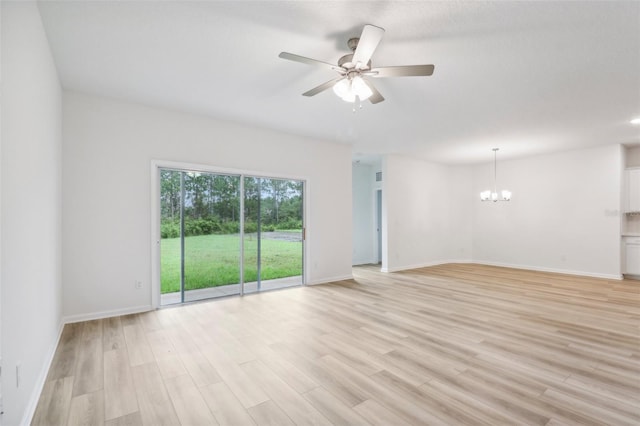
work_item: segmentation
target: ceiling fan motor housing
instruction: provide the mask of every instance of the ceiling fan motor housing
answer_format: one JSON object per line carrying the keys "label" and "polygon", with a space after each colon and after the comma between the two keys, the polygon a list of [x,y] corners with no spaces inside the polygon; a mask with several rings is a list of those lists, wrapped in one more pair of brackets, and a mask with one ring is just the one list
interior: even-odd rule
{"label": "ceiling fan motor housing", "polygon": [[[350,70],[354,68],[355,68],[356,64],[352,62],[354,54],[353,53],[342,56],[338,61],[338,66],[346,70]],[[367,66],[363,66],[359,69],[362,71],[366,71],[371,69],[371,61],[370,59],[366,65]]]}
{"label": "ceiling fan motor housing", "polygon": [[[348,54],[341,57],[338,61],[338,66],[347,70],[351,70],[357,66],[353,62],[353,58],[356,49],[360,40],[357,36],[349,39],[347,43],[348,48],[354,53]],[[369,60],[366,66],[361,66],[360,71],[366,71],[371,69],[371,60]]]}
{"label": "ceiling fan motor housing", "polygon": [[353,38],[350,38],[347,43],[347,44],[349,48],[354,53],[358,45],[358,43],[360,39],[357,37]]}

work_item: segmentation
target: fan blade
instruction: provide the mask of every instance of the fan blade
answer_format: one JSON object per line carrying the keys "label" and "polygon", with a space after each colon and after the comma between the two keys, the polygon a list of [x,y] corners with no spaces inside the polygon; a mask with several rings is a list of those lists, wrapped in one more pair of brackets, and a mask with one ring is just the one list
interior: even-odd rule
{"label": "fan blade", "polygon": [[338,77],[338,78],[331,80],[320,85],[304,93],[303,92],[303,96],[307,96],[310,97],[315,95],[332,87],[339,81],[344,79],[346,77]]}
{"label": "fan blade", "polygon": [[294,54],[286,52],[281,52],[279,55],[280,58],[311,65],[327,67],[333,70],[341,68],[336,65],[321,61],[309,58]]}
{"label": "fan blade", "polygon": [[411,65],[407,66],[396,66],[372,68],[369,75],[377,78],[392,77],[415,76],[429,76],[433,74],[434,70],[434,65]]}
{"label": "fan blade", "polygon": [[365,79],[363,79],[366,85],[370,88],[373,93],[368,99],[372,104],[376,104],[385,100],[384,98],[371,82],[370,82]]}
{"label": "fan blade", "polygon": [[382,28],[371,25],[365,25],[361,35],[356,49],[353,56],[352,62],[356,64],[360,63],[361,65],[366,66],[381,40],[385,30]]}

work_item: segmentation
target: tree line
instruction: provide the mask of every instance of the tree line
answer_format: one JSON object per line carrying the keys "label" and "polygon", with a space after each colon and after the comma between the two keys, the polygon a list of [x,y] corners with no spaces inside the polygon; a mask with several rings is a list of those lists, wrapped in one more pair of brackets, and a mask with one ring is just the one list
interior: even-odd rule
{"label": "tree line", "polygon": [[[174,238],[180,236],[180,225],[181,203],[184,217],[185,236],[215,234],[230,234],[239,232],[240,184],[240,177],[214,174],[168,170],[161,170],[160,176],[161,204],[161,238]],[[244,199],[245,233],[257,232],[259,219],[261,231],[267,231],[302,228],[302,182],[298,181],[267,178],[244,177]]]}

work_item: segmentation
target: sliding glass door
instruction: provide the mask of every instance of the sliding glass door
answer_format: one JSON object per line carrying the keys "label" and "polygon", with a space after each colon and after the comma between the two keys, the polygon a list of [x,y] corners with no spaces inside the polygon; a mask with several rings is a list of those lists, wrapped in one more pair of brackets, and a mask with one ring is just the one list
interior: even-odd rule
{"label": "sliding glass door", "polygon": [[161,244],[160,252],[161,305],[191,301],[215,297],[246,293],[303,284],[303,181],[200,172],[196,171],[160,169]]}
{"label": "sliding glass door", "polygon": [[176,303],[240,293],[240,207],[240,176],[176,170],[161,170],[161,304]]}
{"label": "sliding glass door", "polygon": [[244,213],[245,222],[244,255],[244,292],[248,293],[298,285],[302,284],[303,268],[303,181],[256,177],[244,177]]}

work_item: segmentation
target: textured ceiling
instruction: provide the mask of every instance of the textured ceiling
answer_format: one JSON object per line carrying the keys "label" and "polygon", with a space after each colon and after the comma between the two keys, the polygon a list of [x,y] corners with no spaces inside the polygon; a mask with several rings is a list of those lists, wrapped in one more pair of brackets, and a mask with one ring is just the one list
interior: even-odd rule
{"label": "textured ceiling", "polygon": [[[378,154],[397,153],[450,164],[491,161],[493,147],[499,147],[502,159],[597,145],[617,143],[640,144],[640,127],[629,125],[629,120],[640,115],[640,2],[353,2],[217,1],[185,2],[151,1],[62,2],[48,1],[38,4],[64,88],[191,112],[348,144],[353,146],[354,159],[367,160]],[[376,79],[375,84],[387,101],[374,105],[367,103],[356,113],[330,90],[308,99],[300,94],[336,76],[331,71],[277,58],[280,51],[285,51],[333,63],[348,52],[346,40],[359,34],[367,22],[385,28],[386,33],[373,58],[374,66],[435,64],[434,76]]]}

